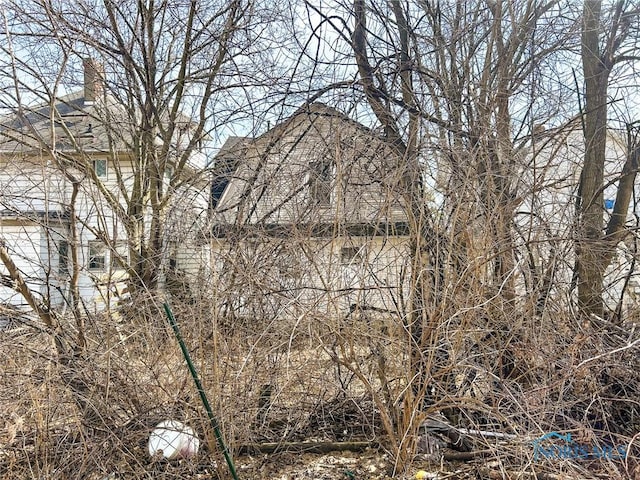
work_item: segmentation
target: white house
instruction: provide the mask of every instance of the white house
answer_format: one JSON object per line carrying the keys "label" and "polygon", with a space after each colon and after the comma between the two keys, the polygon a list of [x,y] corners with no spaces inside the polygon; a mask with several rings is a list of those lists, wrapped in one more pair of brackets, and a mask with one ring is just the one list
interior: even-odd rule
{"label": "white house", "polygon": [[[121,294],[131,270],[130,251],[141,248],[140,239],[131,239],[123,225],[129,215],[137,214],[148,223],[150,212],[148,196],[135,213],[131,203],[135,190],[141,188],[136,182],[141,165],[138,155],[131,146],[136,144],[125,107],[106,91],[101,66],[91,60],[85,60],[84,89],[33,107],[21,106],[13,115],[0,119],[0,239],[27,284],[45,305],[60,308],[68,304],[72,282],[76,282],[83,303],[88,310],[101,309]],[[164,188],[174,188],[171,201],[166,207],[163,220],[166,224],[161,263],[167,266],[166,271],[178,272],[182,275],[196,274],[201,265],[206,263],[206,245],[197,240],[206,221],[209,190],[207,178],[197,174],[206,166],[204,156],[195,153],[183,170],[181,178],[174,178],[170,159],[166,165]],[[1,264],[0,303],[24,307],[24,301],[7,275],[7,267]],[[184,128],[177,129],[177,136],[189,134],[189,120],[184,118]],[[180,148],[180,138],[175,138],[176,149]]]}
{"label": "white house", "polygon": [[376,134],[338,111],[323,104],[314,103],[302,107],[288,119],[256,138],[230,138],[215,159],[212,192],[212,253],[223,315],[253,316],[260,318],[296,317],[302,314],[329,314],[342,317],[355,310],[362,312],[402,312],[409,272],[408,227],[398,183],[397,159]]}
{"label": "white house", "polygon": [[[407,284],[410,268],[407,221],[397,178],[397,160],[376,134],[332,108],[316,103],[301,108],[292,116],[258,138],[230,138],[216,157],[211,207],[213,223],[212,249],[223,313],[271,318],[282,316],[295,317],[302,312],[330,312],[341,316],[354,309],[403,313],[407,297]],[[538,302],[571,301],[576,225],[575,205],[585,142],[578,124],[556,130],[537,129],[518,161],[521,168],[512,190],[518,203],[512,224],[519,293],[539,296]],[[638,276],[632,268],[633,252],[629,245],[621,244],[606,276],[605,301],[614,310],[622,298],[628,307],[638,300]],[[628,152],[625,136],[611,129],[607,149],[604,217],[610,217],[615,199],[617,181]],[[483,216],[476,225],[480,236],[487,225]]]}

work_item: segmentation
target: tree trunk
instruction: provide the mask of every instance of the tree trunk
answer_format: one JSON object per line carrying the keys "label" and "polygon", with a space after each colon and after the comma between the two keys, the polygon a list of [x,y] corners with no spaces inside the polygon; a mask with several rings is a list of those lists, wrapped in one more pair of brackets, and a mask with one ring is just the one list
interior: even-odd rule
{"label": "tree trunk", "polygon": [[602,293],[605,266],[605,253],[607,248],[603,241],[604,201],[603,194],[605,153],[607,136],[607,89],[609,75],[611,68],[600,53],[600,39],[599,35],[601,6],[601,1],[588,0],[584,3],[582,38],[582,60],[585,85],[585,110],[583,114],[584,125],[585,153],[579,192],[579,219],[576,252],[577,256],[578,304],[582,313],[588,316],[592,314],[602,317],[604,312]]}

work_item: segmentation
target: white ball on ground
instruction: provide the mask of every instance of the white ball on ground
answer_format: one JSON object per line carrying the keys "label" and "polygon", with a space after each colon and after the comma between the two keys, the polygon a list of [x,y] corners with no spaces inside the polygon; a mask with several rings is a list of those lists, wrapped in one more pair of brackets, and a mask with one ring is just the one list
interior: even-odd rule
{"label": "white ball on ground", "polygon": [[149,450],[149,454],[153,457],[161,456],[169,460],[174,460],[194,457],[197,453],[199,448],[200,442],[193,429],[178,421],[172,420],[166,420],[158,424],[150,434],[148,446]]}

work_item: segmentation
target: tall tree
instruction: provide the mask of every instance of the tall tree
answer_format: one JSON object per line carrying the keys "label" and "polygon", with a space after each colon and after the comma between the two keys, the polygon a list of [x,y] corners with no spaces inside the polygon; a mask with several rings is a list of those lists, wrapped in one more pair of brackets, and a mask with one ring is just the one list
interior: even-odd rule
{"label": "tall tree", "polygon": [[604,177],[607,142],[610,75],[617,64],[640,58],[625,48],[627,41],[634,32],[638,32],[637,18],[640,10],[631,2],[620,0],[615,3],[610,16],[603,14],[602,0],[586,0],[583,9],[581,54],[584,79],[584,111],[582,115],[584,128],[585,152],[579,187],[577,261],[578,297],[579,306],[585,315],[594,314],[601,317],[605,314],[602,295],[604,275],[624,231],[627,213],[635,182],[638,150],[636,145],[631,145],[618,187],[614,213],[604,229]]}
{"label": "tall tree", "polygon": [[[78,275],[81,268],[87,279],[104,280],[91,272],[91,261],[105,268],[108,256],[92,256],[78,232],[88,233],[111,252],[111,257],[125,269],[131,286],[145,291],[157,288],[168,265],[167,240],[174,225],[194,230],[194,197],[201,186],[205,213],[209,194],[206,158],[202,148],[216,131],[241,114],[270,68],[255,73],[245,64],[265,46],[260,38],[252,38],[253,5],[242,0],[182,1],[102,1],[57,2],[12,0],[4,3],[0,70],[4,115],[0,136],[3,146],[3,162],[9,157],[18,171],[17,184],[36,183],[30,192],[20,192],[18,202],[48,205],[53,202],[69,221],[71,231],[67,238],[70,251],[64,253],[71,279],[71,302],[78,313],[76,326],[53,309],[48,298],[41,298],[17,263],[19,256],[3,246],[0,255],[6,276],[37,314],[55,344],[65,383],[71,388],[87,422],[109,421],[109,411],[96,412],[101,408],[111,408],[99,399],[86,400],[100,388],[86,375],[90,344],[93,348],[101,342],[85,342],[84,320],[86,312],[79,305]],[[108,177],[94,161],[97,154],[110,163]],[[25,166],[36,165],[39,177],[31,178]],[[128,248],[128,254],[117,247],[122,239]],[[56,232],[50,229],[46,241],[52,243]],[[84,94],[74,91],[84,83]],[[50,272],[53,265],[42,265]],[[56,188],[46,189],[57,181]]]}
{"label": "tall tree", "polygon": [[[409,376],[416,407],[428,403],[430,389],[444,395],[446,379],[441,376],[435,381],[440,360],[448,354],[442,337],[449,334],[450,316],[458,317],[461,297],[468,307],[498,299],[505,305],[514,305],[516,287],[516,246],[512,236],[513,220],[518,203],[517,179],[524,168],[525,147],[534,123],[547,121],[535,116],[534,105],[543,90],[529,86],[535,74],[564,43],[567,37],[553,12],[557,2],[518,1],[514,2],[420,2],[416,5],[393,1],[383,4],[374,1],[356,0],[340,6],[353,23],[340,25],[336,17],[325,13],[323,19],[340,33],[347,46],[339,53],[352,56],[357,78],[356,88],[363,96],[394,156],[410,227],[412,264],[411,297],[405,318],[410,361]],[[483,329],[501,331],[496,318],[487,318]],[[442,197],[440,205],[430,202],[433,186]],[[405,412],[412,400],[406,394]]]}

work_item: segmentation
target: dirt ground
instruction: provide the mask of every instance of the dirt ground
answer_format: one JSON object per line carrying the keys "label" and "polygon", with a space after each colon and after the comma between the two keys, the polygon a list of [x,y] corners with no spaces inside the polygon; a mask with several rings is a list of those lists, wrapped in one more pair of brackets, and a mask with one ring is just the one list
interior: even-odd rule
{"label": "dirt ground", "polygon": [[[436,480],[488,479],[553,480],[622,479],[640,480],[640,469],[625,471],[622,465],[609,469],[594,465],[580,465],[567,462],[565,465],[551,464],[528,465],[508,468],[502,460],[488,458],[469,461],[447,461],[419,456],[402,472],[393,473],[393,460],[383,452],[372,450],[360,452],[332,452],[325,454],[295,453],[279,453],[263,455],[237,457],[234,461],[238,480],[300,480],[304,479],[323,480],[385,480],[396,479],[407,480],[417,478]],[[231,475],[225,462],[205,464],[185,460],[176,462],[166,462],[150,465],[146,476],[137,478],[170,479],[208,479],[212,478],[231,479]],[[115,480],[129,478],[126,474],[115,472],[111,475],[97,476],[95,480]]]}

